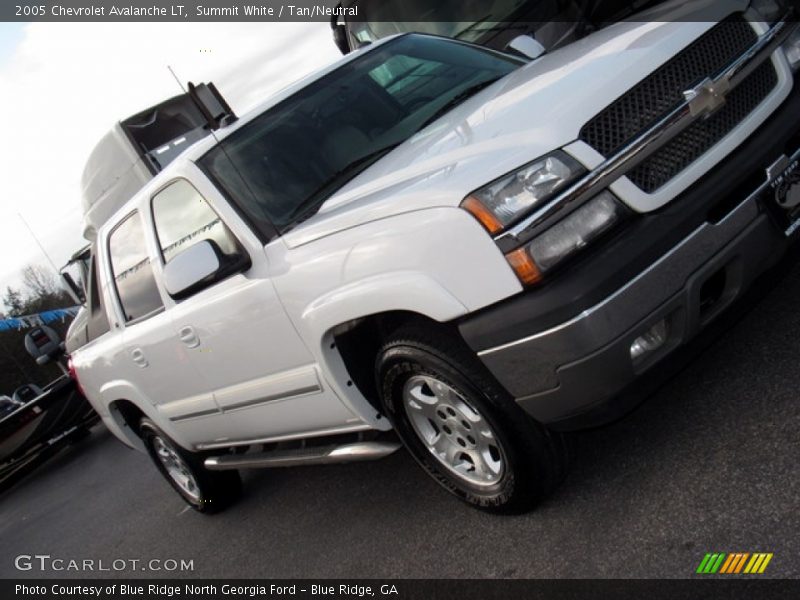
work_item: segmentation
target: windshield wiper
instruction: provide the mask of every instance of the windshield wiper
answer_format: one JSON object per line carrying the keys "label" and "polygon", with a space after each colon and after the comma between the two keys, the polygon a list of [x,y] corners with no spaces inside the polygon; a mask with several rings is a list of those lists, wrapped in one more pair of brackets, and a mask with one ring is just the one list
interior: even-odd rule
{"label": "windshield wiper", "polygon": [[452,98],[435,112],[432,116],[425,120],[415,131],[420,131],[447,113],[470,97],[476,94],[490,85],[496,82],[499,78],[495,78],[475,84],[467,88]]}
{"label": "windshield wiper", "polygon": [[286,230],[298,224],[313,215],[318,208],[320,195],[338,181],[343,185],[380,158],[398,146],[400,142],[390,144],[356,159],[335,172],[318,186],[289,216],[290,222],[286,227]]}

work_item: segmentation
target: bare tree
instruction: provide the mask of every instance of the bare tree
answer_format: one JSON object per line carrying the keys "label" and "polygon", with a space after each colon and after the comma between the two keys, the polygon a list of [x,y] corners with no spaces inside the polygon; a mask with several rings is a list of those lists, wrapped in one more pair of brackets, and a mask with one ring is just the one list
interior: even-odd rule
{"label": "bare tree", "polygon": [[57,284],[54,276],[45,268],[40,265],[28,265],[22,271],[22,277],[23,283],[30,297],[37,298],[50,297],[59,295],[61,291]]}
{"label": "bare tree", "polygon": [[3,298],[3,302],[10,316],[18,316],[24,314],[24,301],[20,291],[7,285],[6,295]]}

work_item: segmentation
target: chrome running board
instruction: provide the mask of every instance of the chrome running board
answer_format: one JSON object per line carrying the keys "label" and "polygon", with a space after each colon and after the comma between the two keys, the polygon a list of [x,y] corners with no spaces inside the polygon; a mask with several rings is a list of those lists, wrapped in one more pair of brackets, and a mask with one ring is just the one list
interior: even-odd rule
{"label": "chrome running board", "polygon": [[236,469],[290,467],[306,465],[332,464],[372,460],[383,458],[393,453],[402,445],[398,442],[376,441],[366,441],[335,445],[331,445],[249,454],[228,454],[206,458],[203,465],[210,470],[231,470]]}

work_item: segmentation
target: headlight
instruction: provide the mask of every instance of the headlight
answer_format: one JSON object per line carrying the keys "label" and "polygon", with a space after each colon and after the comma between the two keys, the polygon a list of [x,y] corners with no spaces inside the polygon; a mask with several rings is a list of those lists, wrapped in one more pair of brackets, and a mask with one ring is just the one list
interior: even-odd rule
{"label": "headlight", "polygon": [[496,180],[471,194],[462,203],[462,207],[469,211],[492,234],[496,234],[523,215],[553,197],[556,192],[586,171],[578,162],[562,151],[557,151]]}
{"label": "headlight", "polygon": [[790,24],[796,28],[783,45],[783,50],[790,65],[793,71],[800,69],[800,27],[797,26],[797,23]]}
{"label": "headlight", "polygon": [[616,199],[607,189],[557,223],[526,245],[506,255],[507,260],[523,283],[532,284],[540,281],[545,273],[586,246],[623,219],[627,211]]}

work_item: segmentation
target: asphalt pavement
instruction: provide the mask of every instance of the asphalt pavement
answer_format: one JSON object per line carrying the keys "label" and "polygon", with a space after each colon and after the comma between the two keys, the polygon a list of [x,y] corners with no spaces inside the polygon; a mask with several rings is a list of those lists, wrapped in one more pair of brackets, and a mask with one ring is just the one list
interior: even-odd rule
{"label": "asphalt pavement", "polygon": [[[246,472],[244,499],[224,513],[209,518],[187,509],[144,456],[122,446],[101,425],[89,438],[61,453],[0,496],[0,577],[87,576],[286,577],[442,578],[447,577],[527,578],[532,577],[691,577],[706,552],[767,552],[775,554],[764,576],[800,578],[800,404],[798,397],[800,314],[800,266],[795,267],[733,327],[628,417],[610,426],[569,435],[574,464],[563,487],[535,511],[522,516],[500,517],[478,512],[450,497],[423,474],[403,450],[379,462]],[[19,572],[13,564],[16,556],[38,554],[69,560],[163,559],[192,560],[193,570],[182,572]]]}

